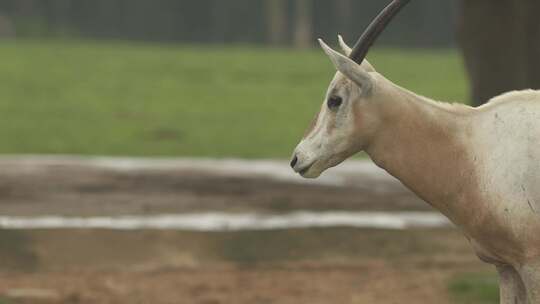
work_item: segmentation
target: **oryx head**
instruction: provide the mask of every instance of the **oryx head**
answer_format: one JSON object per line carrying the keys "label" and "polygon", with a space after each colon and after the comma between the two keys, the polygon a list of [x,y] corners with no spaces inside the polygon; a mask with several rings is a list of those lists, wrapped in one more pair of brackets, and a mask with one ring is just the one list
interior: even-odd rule
{"label": "oryx head", "polygon": [[386,7],[370,25],[352,49],[348,47],[339,35],[339,42],[345,55],[335,51],[319,40],[321,46],[338,71],[334,77],[328,89],[320,111],[293,154],[291,165],[294,170],[306,178],[317,178],[324,170],[337,165],[347,158],[364,149],[381,124],[381,120],[377,113],[377,74],[373,68],[365,59],[369,49],[378,37],[393,18],[410,0],[395,0]]}

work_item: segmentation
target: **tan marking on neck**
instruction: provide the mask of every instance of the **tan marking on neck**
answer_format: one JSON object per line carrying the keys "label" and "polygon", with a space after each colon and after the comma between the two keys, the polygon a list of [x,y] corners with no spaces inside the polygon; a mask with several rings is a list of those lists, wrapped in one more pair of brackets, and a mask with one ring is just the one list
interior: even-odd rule
{"label": "tan marking on neck", "polygon": [[489,205],[490,201],[482,187],[482,177],[478,170],[480,161],[475,153],[473,144],[470,140],[472,132],[472,121],[478,110],[464,106],[443,105],[400,88],[392,84],[385,86],[383,90],[379,90],[377,98],[381,101],[380,110],[383,116],[383,125],[365,150],[375,163],[389,172],[420,197],[449,218],[487,251],[494,254],[490,258],[510,263],[519,263],[523,249],[501,220],[494,209]]}
{"label": "tan marking on neck", "polygon": [[466,200],[463,196],[471,196],[476,190],[474,183],[476,182],[473,156],[468,148],[467,137],[470,124],[468,117],[462,109],[439,105],[437,103],[400,88],[383,79],[382,88],[377,89],[377,100],[382,119],[380,130],[373,137],[366,150],[377,164],[399,179],[419,196],[456,222],[464,223],[469,222],[466,218],[477,216],[467,212],[468,206],[464,206]]}

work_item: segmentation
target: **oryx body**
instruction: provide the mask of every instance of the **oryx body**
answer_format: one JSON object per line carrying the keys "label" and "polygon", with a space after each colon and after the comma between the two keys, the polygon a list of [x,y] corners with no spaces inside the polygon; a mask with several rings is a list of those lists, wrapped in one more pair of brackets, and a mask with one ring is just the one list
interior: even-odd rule
{"label": "oryx body", "polygon": [[501,303],[540,303],[540,91],[524,91],[507,93],[478,108],[437,102],[413,93],[394,84],[378,73],[363,57],[377,35],[407,1],[396,0],[379,16],[352,51],[340,40],[345,55],[336,52],[321,41],[321,45],[338,70],[330,85],[321,111],[294,152],[292,167],[304,177],[316,178],[326,169],[336,165],[359,151],[365,151],[376,164],[389,172],[423,199],[451,219],[465,234],[482,260],[497,266],[501,279]]}

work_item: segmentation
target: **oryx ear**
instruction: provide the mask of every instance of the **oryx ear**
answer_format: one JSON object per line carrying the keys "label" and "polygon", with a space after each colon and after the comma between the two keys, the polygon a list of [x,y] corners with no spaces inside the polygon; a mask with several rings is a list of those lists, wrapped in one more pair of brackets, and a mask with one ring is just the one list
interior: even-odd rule
{"label": "oryx ear", "polygon": [[[348,57],[349,57],[352,51],[352,50],[346,43],[341,35],[338,35],[338,41],[341,48],[344,54]],[[364,59],[361,65],[361,67],[365,69],[368,72],[375,72],[375,70],[373,66],[369,63],[367,59]]]}
{"label": "oryx ear", "polygon": [[371,90],[373,80],[370,74],[367,72],[359,65],[355,62],[349,58],[334,50],[324,43],[323,39],[318,39],[319,42],[322,48],[329,57],[336,68],[340,72],[363,89],[364,92],[367,92]]}
{"label": "oryx ear", "polygon": [[341,35],[338,35],[338,40],[340,47],[345,55],[348,57],[351,54],[352,50],[346,43]]}

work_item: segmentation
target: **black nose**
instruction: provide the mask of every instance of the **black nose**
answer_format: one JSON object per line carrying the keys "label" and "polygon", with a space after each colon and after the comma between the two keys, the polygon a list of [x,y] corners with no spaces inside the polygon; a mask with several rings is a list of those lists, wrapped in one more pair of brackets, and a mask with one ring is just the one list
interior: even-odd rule
{"label": "black nose", "polygon": [[297,155],[296,157],[295,155],[290,164],[293,169],[296,165],[298,161]]}

